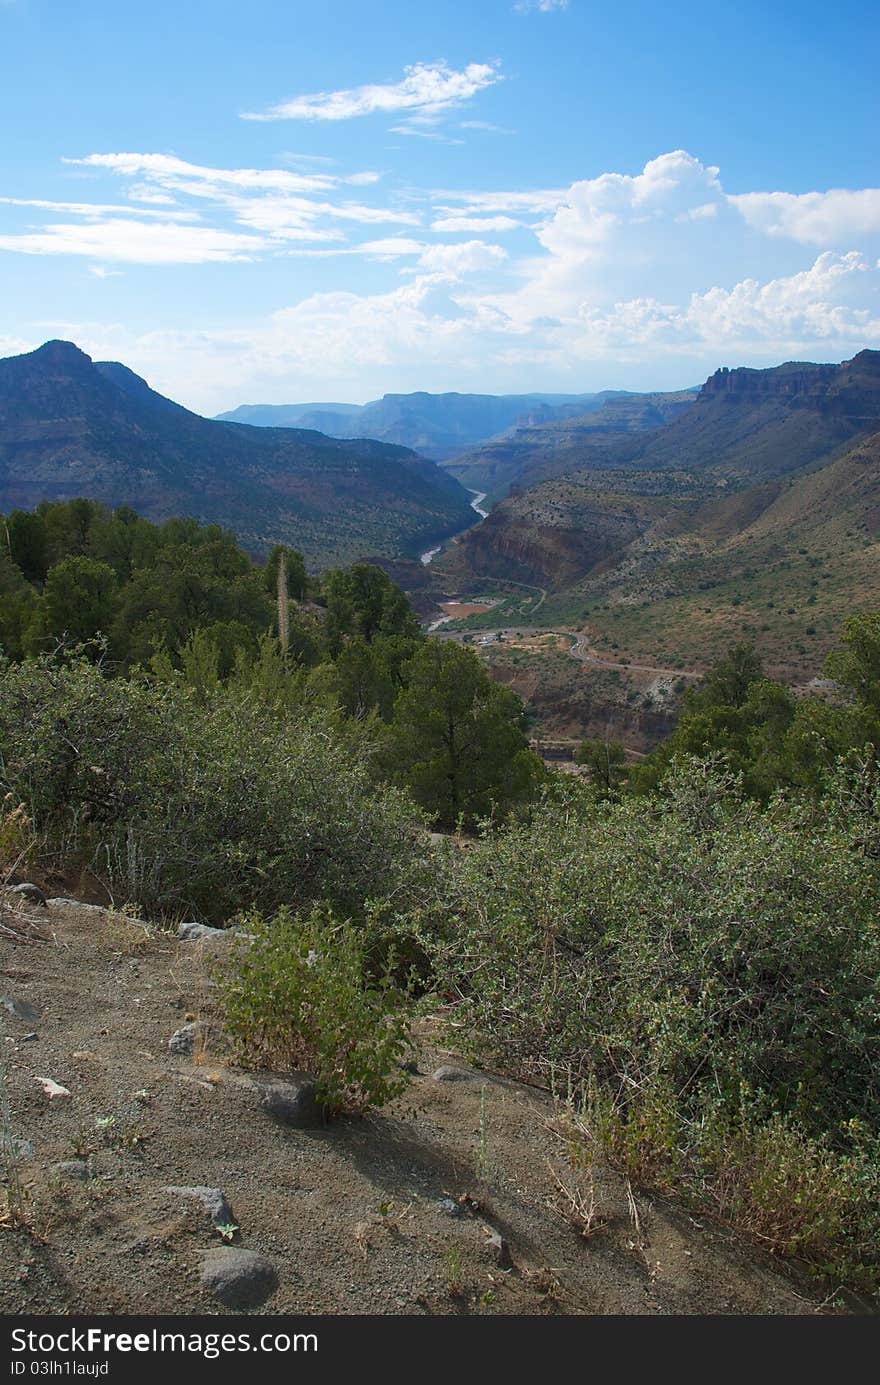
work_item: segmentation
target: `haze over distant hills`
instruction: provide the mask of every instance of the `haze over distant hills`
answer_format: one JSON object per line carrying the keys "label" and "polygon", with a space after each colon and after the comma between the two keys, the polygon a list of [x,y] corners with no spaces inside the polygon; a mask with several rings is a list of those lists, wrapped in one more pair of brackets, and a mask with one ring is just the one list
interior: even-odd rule
{"label": "haze over distant hills", "polygon": [[154,521],[182,513],[233,528],[244,544],[257,552],[280,540],[300,547],[312,568],[372,555],[413,554],[474,521],[466,490],[432,462],[405,448],[368,440],[339,442],[312,430],[255,427],[203,419],[152,390],[145,381],[118,362],[95,363],[72,343],[52,340],[33,352],[0,361],[0,510],[32,506],[40,500],[86,496],[114,506],[127,503]]}
{"label": "haze over distant hills", "polygon": [[626,391],[606,391],[596,394],[554,394],[498,395],[418,392],[407,394],[387,394],[362,406],[349,404],[245,405],[219,416],[220,420],[246,423],[260,426],[314,428],[338,438],[368,437],[409,447],[437,461],[444,461],[519,424],[536,424],[589,413],[600,408],[609,399],[628,397]]}

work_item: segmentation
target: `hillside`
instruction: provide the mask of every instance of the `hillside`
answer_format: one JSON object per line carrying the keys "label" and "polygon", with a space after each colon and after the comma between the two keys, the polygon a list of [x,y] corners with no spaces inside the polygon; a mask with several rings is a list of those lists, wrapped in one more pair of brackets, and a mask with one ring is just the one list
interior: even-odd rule
{"label": "hillside", "polygon": [[232,527],[247,547],[258,552],[281,540],[301,549],[312,569],[373,554],[391,556],[415,554],[430,543],[464,528],[474,519],[465,490],[432,462],[406,449],[368,440],[341,442],[310,430],[266,429],[206,420],[154,392],[142,379],[118,363],[95,363],[72,343],[53,341],[28,354],[0,361],[0,510],[31,507],[42,499],[92,498],[114,506],[125,503],[154,520],[182,514]]}
{"label": "hillside", "polygon": [[582,464],[585,452],[595,465],[613,464],[618,455],[625,459],[633,448],[630,435],[656,429],[684,414],[698,396],[695,390],[664,393],[632,394],[607,392],[596,398],[599,407],[576,415],[572,409],[549,420],[536,419],[513,429],[455,458],[446,468],[469,488],[485,491],[492,501],[504,497],[511,488],[534,484],[541,479],[563,473]]}
{"label": "hillside", "polygon": [[458,393],[433,394],[421,391],[408,394],[387,394],[362,406],[333,404],[291,405],[245,405],[219,416],[222,420],[268,426],[292,426],[317,429],[336,438],[367,437],[408,447],[441,462],[522,422],[538,423],[600,408],[608,393],[596,395],[534,394],[502,396]]}
{"label": "hillside", "polygon": [[[574,1195],[590,1181],[567,1161],[563,1126],[554,1134],[554,1105],[548,1092],[473,1069],[438,1047],[425,1020],[410,1091],[385,1112],[306,1130],[288,1127],[260,1106],[274,1075],[238,1069],[209,1027],[215,1013],[209,972],[231,936],[206,929],[204,941],[189,941],[109,909],[56,897],[46,910],[16,903],[19,941],[6,939],[4,1014],[17,1173],[29,1191],[28,1226],[8,1227],[0,1241],[0,1306],[6,1314],[237,1314],[203,1282],[205,1266],[244,1250],[266,1258],[272,1275],[261,1294],[260,1310],[272,1314],[811,1314],[821,1295],[732,1231],[663,1200],[627,1193],[627,1181],[606,1168],[595,1171],[598,1227],[588,1241],[568,1220],[556,1179]],[[229,1246],[196,1195],[217,1188],[228,1201]],[[190,1053],[169,1051],[169,1039],[195,1015],[202,1038]],[[49,1075],[69,1096],[50,1099],[38,1081]],[[435,1080],[438,1069],[458,1080]]]}

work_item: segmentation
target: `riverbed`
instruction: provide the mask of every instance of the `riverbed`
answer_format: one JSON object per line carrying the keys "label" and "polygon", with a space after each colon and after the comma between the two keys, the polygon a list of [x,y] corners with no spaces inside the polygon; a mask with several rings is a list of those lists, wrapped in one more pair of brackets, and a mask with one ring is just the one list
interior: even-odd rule
{"label": "riverbed", "polygon": [[[469,489],[470,494],[474,497],[471,503],[471,507],[480,518],[481,520],[488,517],[488,511],[482,508],[482,503],[486,498],[487,493]],[[420,560],[423,565],[429,565],[437,554],[442,551],[443,545],[441,544],[421,554]]]}

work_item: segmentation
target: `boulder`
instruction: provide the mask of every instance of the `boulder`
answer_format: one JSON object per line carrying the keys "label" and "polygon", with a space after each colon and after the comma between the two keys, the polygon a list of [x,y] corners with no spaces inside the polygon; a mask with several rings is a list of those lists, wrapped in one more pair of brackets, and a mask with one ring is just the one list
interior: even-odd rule
{"label": "boulder", "polygon": [[268,1258],[257,1252],[236,1247],[223,1246],[204,1252],[201,1274],[201,1285],[224,1305],[234,1309],[250,1309],[260,1307],[278,1288],[278,1275],[274,1265]]}
{"label": "boulder", "polygon": [[292,1073],[288,1079],[273,1083],[264,1088],[261,1100],[262,1109],[282,1124],[295,1128],[315,1128],[325,1124],[325,1112],[316,1095],[316,1082],[314,1077],[306,1073]]}
{"label": "boulder", "polygon": [[204,1035],[203,1027],[197,1022],[189,1022],[174,1032],[168,1042],[168,1049],[171,1054],[182,1056],[191,1056],[194,1051],[196,1041]]}
{"label": "boulder", "polygon": [[234,1225],[235,1219],[231,1208],[221,1189],[198,1185],[187,1186],[168,1185],[163,1188],[164,1192],[184,1198],[198,1201],[214,1225],[218,1227]]}
{"label": "boulder", "polygon": [[196,922],[181,922],[178,927],[178,939],[185,941],[209,941],[221,938],[226,934],[227,930],[213,927]]}

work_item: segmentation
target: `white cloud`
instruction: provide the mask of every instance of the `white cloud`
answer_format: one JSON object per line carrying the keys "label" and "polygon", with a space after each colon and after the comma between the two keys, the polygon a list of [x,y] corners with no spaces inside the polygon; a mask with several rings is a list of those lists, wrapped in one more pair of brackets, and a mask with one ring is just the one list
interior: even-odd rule
{"label": "white cloud", "polygon": [[373,241],[363,242],[352,248],[351,253],[360,253],[387,259],[397,258],[403,256],[420,255],[424,248],[422,243],[402,237],[389,237]]}
{"label": "white cloud", "polygon": [[[339,291],[315,293],[230,330],[157,331],[137,335],[92,324],[59,324],[56,329],[103,357],[111,355],[150,375],[165,392],[213,412],[246,399],[366,398],[390,389],[668,388],[699,379],[720,364],[768,364],[784,359],[841,359],[880,342],[880,238],[874,223],[872,193],[728,194],[718,169],[679,149],[650,160],[639,173],[608,172],[558,189],[438,192],[424,195],[426,213],[414,210],[417,188],[398,212],[383,183],[384,206],[353,200],[341,178],[310,190],[284,183],[284,170],[216,170],[164,156],[115,155],[101,168],[174,196],[178,205],[194,198],[203,218],[198,222],[115,214],[112,204],[0,240],[0,248],[87,255],[101,268],[131,258],[140,263],[289,256],[339,257]],[[356,291],[358,257],[371,260],[370,290]],[[422,225],[462,240],[430,244]],[[492,242],[495,233],[518,230],[507,251]]]}
{"label": "white cloud", "polygon": [[228,169],[194,164],[170,154],[119,152],[102,154],[96,153],[80,158],[64,158],[63,163],[85,167],[105,169],[123,176],[145,176],[162,187],[189,188],[199,184],[215,187],[233,188],[253,192],[307,193],[326,190],[338,185],[341,179],[335,175],[317,173],[303,174],[281,169]]}
{"label": "white cloud", "polygon": [[479,217],[446,213],[432,222],[431,231],[447,233],[488,233],[502,232],[520,228],[524,223],[506,216]]}
{"label": "white cloud", "polygon": [[806,244],[841,244],[863,235],[880,233],[880,187],[855,191],[843,189],[795,194],[776,192],[734,195],[729,199],[750,225],[771,235],[788,237]]}
{"label": "white cloud", "polygon": [[156,211],[140,207],[115,204],[82,203],[39,199],[23,199],[0,196],[0,204],[32,208],[73,215],[79,215],[91,219],[101,219],[108,215],[128,215],[146,217],[157,217],[166,221],[194,221],[199,219],[198,213],[179,210],[166,210]]}
{"label": "white cloud", "polygon": [[213,228],[175,223],[143,222],[110,218],[98,222],[53,224],[40,231],[0,236],[0,249],[31,255],[65,255],[84,256],[102,261],[123,262],[147,265],[192,264],[254,260],[266,243],[255,237],[221,231]]}
{"label": "white cloud", "polygon": [[507,258],[506,252],[502,247],[477,240],[462,243],[437,245],[426,248],[420,258],[420,265],[429,271],[457,279],[467,274],[495,269]]}
{"label": "white cloud", "polygon": [[570,0],[517,0],[514,6],[515,12],[523,14],[534,12],[547,13],[566,10]]}
{"label": "white cloud", "polygon": [[379,113],[388,114],[407,111],[435,114],[461,104],[501,79],[497,64],[472,63],[460,71],[453,70],[444,62],[416,63],[406,68],[404,77],[396,83],[364,85],[356,88],[298,96],[259,113],[245,113],[242,118],[250,120],[300,119],[314,121],[337,121]]}

